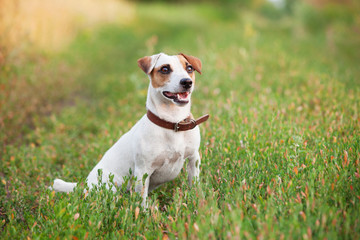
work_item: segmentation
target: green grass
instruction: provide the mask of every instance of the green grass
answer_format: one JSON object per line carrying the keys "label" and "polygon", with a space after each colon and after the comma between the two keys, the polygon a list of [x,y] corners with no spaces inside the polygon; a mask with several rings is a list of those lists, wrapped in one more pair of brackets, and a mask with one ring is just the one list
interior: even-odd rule
{"label": "green grass", "polygon": [[[359,56],[348,50],[348,43],[359,47],[356,36],[342,23],[334,20],[331,25],[314,31],[305,27],[300,15],[282,17],[276,20],[270,20],[247,10],[234,9],[228,15],[226,9],[201,5],[174,6],[158,5],[138,5],[137,10],[138,19],[128,27],[106,26],[95,32],[83,32],[67,50],[60,54],[46,57],[42,79],[63,78],[55,87],[61,97],[53,99],[46,84],[41,91],[45,99],[47,93],[50,101],[61,101],[60,109],[31,116],[31,126],[22,131],[22,141],[5,144],[2,151],[0,167],[0,235],[2,239],[46,238],[73,239],[115,238],[162,239],[165,235],[170,238],[229,239],[311,239],[360,239],[360,163],[359,104],[360,84]],[[166,184],[149,195],[149,210],[139,211],[141,199],[135,192],[116,194],[102,189],[84,199],[83,186],[70,194],[56,194],[46,189],[57,176],[68,181],[83,181],[105,151],[144,114],[148,80],[136,63],[137,58],[161,51],[171,54],[182,52],[199,57],[203,62],[203,74],[197,76],[196,89],[193,95],[193,113],[195,117],[209,112],[211,119],[201,126],[202,142],[200,151],[202,159],[200,184],[191,189],[186,184],[186,171],[182,171],[176,180]],[[37,79],[39,72],[30,60],[14,68],[14,76]],[[329,28],[348,34],[341,38],[330,33]],[[22,65],[29,66],[22,71]],[[17,131],[9,128],[4,131]]]}

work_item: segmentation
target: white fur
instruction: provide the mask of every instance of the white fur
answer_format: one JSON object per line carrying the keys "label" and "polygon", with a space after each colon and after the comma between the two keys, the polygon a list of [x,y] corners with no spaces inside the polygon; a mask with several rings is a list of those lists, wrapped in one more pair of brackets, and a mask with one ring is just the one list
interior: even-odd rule
{"label": "white fur", "polygon": [[[109,149],[87,177],[87,183],[90,188],[98,183],[98,169],[103,169],[102,182],[109,182],[109,174],[114,175],[114,182],[122,185],[124,176],[129,176],[129,169],[131,169],[132,173],[137,179],[135,190],[143,194],[143,206],[146,206],[146,198],[149,192],[164,183],[174,179],[180,172],[183,166],[185,159],[189,160],[187,167],[189,185],[192,183],[193,178],[197,179],[199,175],[200,157],[198,151],[200,144],[200,134],[198,126],[189,131],[177,132],[160,127],[152,123],[145,114],[138,122]],[[189,78],[189,74],[184,69],[177,56],[171,56],[161,53],[151,57],[151,68],[155,68],[164,64],[170,64],[173,71],[170,76],[169,81],[162,87],[154,88],[150,82],[149,86],[146,104],[147,108],[162,119],[172,122],[177,122],[182,120],[190,115],[190,111],[191,103],[180,105],[162,95],[162,91],[179,92],[183,89],[179,83],[182,78]],[[71,192],[77,183],[68,183],[56,178],[54,182],[53,189],[60,192]],[[144,186],[142,181],[144,174],[148,175]],[[150,78],[151,69],[147,72]],[[193,85],[190,91],[194,89]]]}

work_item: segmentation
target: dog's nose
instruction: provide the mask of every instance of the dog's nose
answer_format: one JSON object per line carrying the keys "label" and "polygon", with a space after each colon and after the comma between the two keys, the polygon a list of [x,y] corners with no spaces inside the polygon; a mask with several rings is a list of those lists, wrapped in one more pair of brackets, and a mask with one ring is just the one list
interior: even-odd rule
{"label": "dog's nose", "polygon": [[184,87],[182,88],[188,89],[192,87],[192,80],[188,78],[183,78],[185,79],[181,79],[180,82],[180,84]]}

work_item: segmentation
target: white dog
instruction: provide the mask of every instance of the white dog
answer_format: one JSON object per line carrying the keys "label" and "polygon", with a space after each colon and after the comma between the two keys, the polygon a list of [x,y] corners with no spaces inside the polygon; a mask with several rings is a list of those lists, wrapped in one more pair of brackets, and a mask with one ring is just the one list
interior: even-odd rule
{"label": "white dog", "polygon": [[[195,70],[201,74],[201,62],[198,58],[182,54],[171,56],[162,53],[151,56],[147,56],[138,60],[138,66],[150,77],[146,106],[148,111],[141,119],[108,150],[100,161],[92,170],[87,178],[87,185],[91,187],[98,184],[98,170],[102,168],[102,183],[109,183],[109,174],[114,176],[113,182],[119,185],[124,182],[123,177],[129,176],[130,168],[133,175],[137,180],[134,190],[142,194],[143,200],[142,205],[146,206],[146,198],[149,192],[164,183],[174,179],[182,169],[185,159],[189,160],[187,167],[188,181],[191,186],[193,178],[198,179],[199,175],[200,159],[198,151],[200,144],[200,133],[197,125],[207,120],[210,116],[206,115],[194,121],[190,112],[191,104],[190,99],[195,83]],[[54,179],[53,190],[60,192],[71,192],[77,183],[65,182],[59,179]],[[147,176],[143,184],[143,176]]]}

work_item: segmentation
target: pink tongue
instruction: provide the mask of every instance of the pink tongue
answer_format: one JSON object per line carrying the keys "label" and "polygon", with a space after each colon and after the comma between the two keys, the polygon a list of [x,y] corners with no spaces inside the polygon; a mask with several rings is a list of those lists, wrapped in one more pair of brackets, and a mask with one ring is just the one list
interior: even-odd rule
{"label": "pink tongue", "polygon": [[178,93],[178,98],[181,99],[186,99],[188,95],[188,93],[186,92],[182,93]]}

